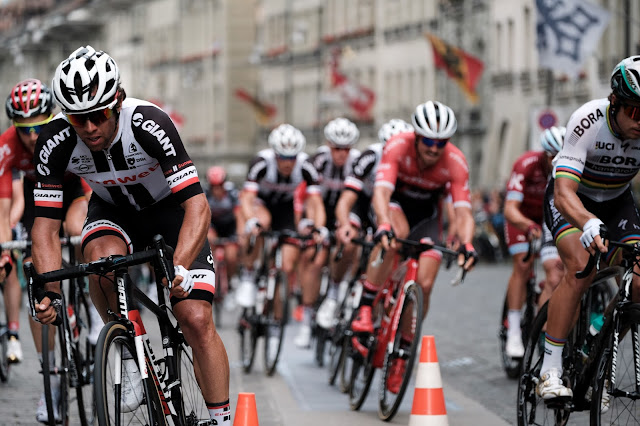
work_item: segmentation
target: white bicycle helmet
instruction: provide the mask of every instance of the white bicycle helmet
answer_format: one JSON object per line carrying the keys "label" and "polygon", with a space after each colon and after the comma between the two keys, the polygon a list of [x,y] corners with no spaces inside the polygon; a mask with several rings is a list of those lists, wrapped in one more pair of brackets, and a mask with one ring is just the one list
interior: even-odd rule
{"label": "white bicycle helmet", "polygon": [[551,156],[554,156],[562,149],[563,145],[564,137],[566,133],[566,128],[562,126],[553,126],[550,128],[546,129],[541,133],[540,138],[541,145],[544,151]]}
{"label": "white bicycle helmet", "polygon": [[281,124],[271,132],[268,138],[268,143],[278,156],[293,157],[304,150],[306,140],[302,132],[293,126],[288,124]]}
{"label": "white bicycle helmet", "polygon": [[640,102],[640,56],[631,56],[624,59],[616,65],[611,76],[611,89],[615,95],[623,100],[628,100],[638,102]]}
{"label": "white bicycle helmet", "polygon": [[44,114],[50,114],[55,105],[51,91],[48,87],[39,80],[35,79],[28,79],[18,83],[12,88],[5,105],[8,118],[12,120],[17,117],[27,118]]}
{"label": "white bicycle helmet", "polygon": [[457,128],[457,122],[453,110],[449,107],[437,101],[428,101],[428,102],[418,105],[412,115],[412,124],[416,133],[422,136],[433,139],[448,139],[453,136]]}
{"label": "white bicycle helmet", "polygon": [[356,125],[346,118],[335,118],[328,123],[324,128],[324,135],[329,144],[336,147],[345,148],[351,147],[359,140],[359,131]]}
{"label": "white bicycle helmet", "polygon": [[96,51],[90,46],[83,46],[74,51],[69,57],[60,63],[56,70],[52,83],[55,98],[64,113],[84,113],[115,106],[117,100],[117,92],[120,81],[119,71],[115,62],[109,55],[102,51]]}
{"label": "white bicycle helmet", "polygon": [[414,128],[408,123],[403,120],[399,119],[393,119],[383,124],[380,128],[378,134],[379,141],[384,145],[391,137],[396,135],[396,134],[408,132],[413,132]]}

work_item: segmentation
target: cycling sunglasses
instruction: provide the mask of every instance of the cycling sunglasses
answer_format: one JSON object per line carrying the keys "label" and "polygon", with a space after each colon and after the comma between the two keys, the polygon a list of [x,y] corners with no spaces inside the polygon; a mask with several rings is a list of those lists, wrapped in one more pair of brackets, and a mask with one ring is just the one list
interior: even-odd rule
{"label": "cycling sunglasses", "polygon": [[65,114],[70,124],[75,127],[83,127],[87,121],[92,121],[90,122],[97,126],[107,121],[113,116],[114,112],[114,108],[106,108],[94,111],[86,113],[78,114]]}
{"label": "cycling sunglasses", "polygon": [[52,113],[48,118],[42,121],[34,123],[18,123],[14,121],[13,124],[16,129],[25,135],[29,135],[33,133],[38,134],[40,133],[44,125],[45,125],[51,121],[53,117]]}
{"label": "cycling sunglasses", "polygon": [[627,117],[635,121],[636,121],[640,120],[640,106],[636,106],[626,105],[622,104],[622,110]]}
{"label": "cycling sunglasses", "polygon": [[276,154],[276,158],[279,160],[295,160],[297,159],[297,155],[289,156],[284,155]]}
{"label": "cycling sunglasses", "polygon": [[425,137],[421,137],[420,139],[422,143],[426,145],[427,147],[431,147],[435,145],[438,148],[442,148],[448,143],[449,139],[433,139]]}

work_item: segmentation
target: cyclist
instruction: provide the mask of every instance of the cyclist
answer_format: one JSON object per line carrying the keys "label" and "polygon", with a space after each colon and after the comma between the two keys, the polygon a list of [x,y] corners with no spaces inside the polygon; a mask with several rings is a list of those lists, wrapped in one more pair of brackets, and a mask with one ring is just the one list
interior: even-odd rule
{"label": "cyclist", "polygon": [[[196,376],[211,416],[218,424],[230,425],[229,388],[229,366],[226,351],[213,323],[212,307],[215,279],[211,252],[206,239],[210,218],[210,211],[195,169],[169,116],[152,103],[127,97],[120,83],[118,64],[106,53],[84,45],[75,51],[57,67],[53,81],[53,93],[62,110],[40,134],[36,148],[35,165],[38,180],[35,201],[36,218],[33,228],[33,260],[36,271],[44,272],[60,268],[60,245],[57,239],[61,216],[58,200],[65,170],[84,178],[93,190],[82,235],[82,248],[85,260],[92,261],[110,255],[126,255],[150,245],[154,235],[160,233],[174,250],[173,259],[176,276],[170,289],[172,309],[193,352]],[[134,354],[125,354],[124,367],[128,373],[122,389],[123,408],[128,411],[135,409],[142,398],[142,385]],[[90,289],[93,301],[105,321],[109,320],[108,310],[115,311],[116,296],[110,278],[91,276]],[[58,282],[45,286],[46,294],[37,306],[37,318],[44,323],[51,323],[56,317],[60,290]]]}
{"label": "cyclist", "polygon": [[[523,261],[533,240],[540,240],[543,236],[543,200],[546,187],[552,168],[552,161],[562,147],[564,135],[567,130],[563,127],[552,127],[541,133],[541,144],[544,151],[527,151],[515,161],[506,190],[506,197],[504,209],[506,242],[513,260],[513,269],[508,284],[507,296],[508,312],[508,330],[505,350],[507,355],[513,358],[521,358],[524,354],[520,323],[521,319],[521,310],[525,296],[526,283],[532,273],[533,255],[527,262]],[[563,267],[548,230],[544,233],[548,239],[541,254],[541,260],[545,269],[546,279],[543,289],[545,296],[541,297],[543,303],[547,300],[550,293],[557,285],[562,277]]]}
{"label": "cyclist", "polygon": [[[328,236],[336,227],[335,206],[344,186],[345,177],[352,173],[353,163],[361,153],[353,147],[361,136],[356,125],[346,118],[339,117],[328,122],[324,129],[326,145],[320,147],[312,157],[311,162],[318,172],[327,225],[322,231]],[[293,343],[300,348],[310,347],[311,337],[311,325],[314,308],[319,296],[321,280],[321,270],[327,261],[329,243],[328,238],[319,254],[312,250],[307,250],[302,253],[298,268],[298,278],[302,291],[302,302],[303,308],[302,325]],[[326,329],[331,328],[337,304],[337,282],[341,281],[349,267],[353,262],[356,246],[350,245],[344,247],[341,259],[337,262],[330,262],[330,280],[326,296],[317,313],[316,320],[319,326]],[[316,226],[310,219],[306,218],[299,223],[299,229]]]}
{"label": "cyclist", "polygon": [[[325,223],[325,213],[318,183],[318,173],[308,159],[308,155],[303,151],[306,143],[304,135],[296,128],[288,124],[281,124],[270,133],[268,140],[270,148],[261,151],[251,162],[240,200],[239,229],[245,229],[240,245],[247,246],[250,235],[258,236],[260,229],[269,230],[296,230],[294,220],[294,191],[302,181],[306,183],[306,216],[319,228],[323,228]],[[259,237],[245,261],[245,271],[241,279],[241,283],[236,293],[239,305],[245,307],[254,306],[256,293],[254,265],[263,240]],[[285,245],[282,250],[282,263],[284,273],[291,276],[299,256],[299,249],[291,245]],[[279,341],[279,335],[274,333],[269,335],[275,344]],[[319,244],[326,237],[318,234],[314,237]]]}
{"label": "cyclist", "polygon": [[[574,112],[568,122],[564,146],[557,158],[554,169],[554,179],[550,180],[545,196],[545,220],[552,233],[566,272],[550,299],[545,337],[545,353],[540,372],[541,378],[536,390],[539,396],[545,400],[573,396],[572,390],[563,384],[562,352],[582,296],[591,282],[596,270],[586,279],[577,279],[574,274],[585,266],[590,252],[607,253],[607,239],[621,240],[633,244],[640,240],[640,220],[629,184],[640,168],[640,56],[630,56],[617,64],[611,75],[611,92],[608,98],[589,101]],[[639,276],[633,276],[633,302],[640,302]],[[606,254],[606,261],[613,262],[616,250]],[[603,225],[607,227],[603,236],[600,229]]]}
{"label": "cyclist", "polygon": [[212,166],[207,171],[207,179],[209,184],[209,188],[206,194],[211,212],[211,222],[208,233],[208,240],[210,245],[213,246],[218,238],[223,238],[232,240],[234,241],[224,245],[224,256],[227,267],[228,277],[234,277],[237,271],[238,257],[238,246],[236,242],[237,232],[236,214],[239,207],[238,194],[232,183],[227,180],[227,175],[225,169],[219,166]]}
{"label": "cyclist", "polygon": [[[29,239],[34,221],[34,191],[38,190],[34,165],[34,151],[38,136],[51,119],[55,104],[50,88],[37,79],[27,79],[18,83],[11,89],[5,105],[7,115],[13,123],[0,137],[0,151],[4,151],[5,155],[0,157],[0,241],[11,241],[11,226],[9,221],[12,191],[12,172],[19,171],[24,172],[23,187],[25,206],[21,220]],[[61,216],[65,221],[66,229],[69,235],[80,235],[88,207],[82,180],[70,174],[66,174],[62,177],[64,184],[63,188],[64,202],[60,204]],[[17,332],[19,327],[18,318],[21,293],[18,279],[14,270],[7,280],[7,290],[14,295],[6,298],[10,332],[15,333],[10,340],[9,355],[14,362],[19,362],[22,358],[22,351],[19,344]],[[30,327],[39,359],[42,360],[42,350],[41,325],[30,319]],[[41,422],[48,422],[44,393],[41,394],[36,413],[36,419]],[[27,248],[24,261],[30,260],[31,252]],[[53,342],[55,328],[51,328],[50,342]],[[7,259],[4,252],[0,264]],[[57,397],[58,393],[54,392],[53,397]],[[53,409],[57,411],[57,403]]]}
{"label": "cyclist", "polygon": [[[438,242],[440,238],[440,201],[448,183],[454,209],[456,235],[460,242],[460,252],[465,256],[458,261],[467,270],[473,266],[477,255],[471,243],[475,226],[471,210],[467,162],[462,152],[449,142],[458,126],[452,109],[440,102],[430,101],[417,106],[412,116],[413,133],[407,132],[396,135],[387,142],[377,172],[373,198],[373,203],[378,225],[375,235],[386,251],[382,267],[373,267],[369,265],[357,318],[352,323],[352,330],[359,333],[373,333],[372,312],[372,303],[378,289],[384,282],[389,273],[396,250],[392,240],[394,236],[418,241],[426,237]],[[420,255],[417,283],[423,288],[425,317],[429,306],[429,298],[442,258],[442,252],[430,250]],[[405,361],[400,359],[391,366],[390,391],[397,393],[405,366]],[[411,341],[401,336],[402,342],[408,346]],[[377,249],[371,255],[377,257]]]}

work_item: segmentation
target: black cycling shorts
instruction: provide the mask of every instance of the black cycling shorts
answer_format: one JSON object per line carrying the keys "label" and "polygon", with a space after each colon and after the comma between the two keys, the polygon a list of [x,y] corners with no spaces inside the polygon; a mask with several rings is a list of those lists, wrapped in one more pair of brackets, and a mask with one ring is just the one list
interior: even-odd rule
{"label": "black cycling shorts", "polygon": [[[127,207],[115,206],[103,200],[94,193],[89,202],[87,218],[82,231],[82,250],[86,247],[87,243],[97,238],[108,235],[117,236],[123,240],[131,253],[142,250],[153,244],[153,237],[157,234],[161,234],[168,245],[175,248],[178,241],[178,237],[184,215],[184,209],[170,196],[140,211]],[[173,305],[185,299],[205,300],[212,304],[215,288],[215,278],[213,257],[208,243],[205,239],[196,260],[187,268],[202,277],[198,280],[187,298],[170,297]]]}

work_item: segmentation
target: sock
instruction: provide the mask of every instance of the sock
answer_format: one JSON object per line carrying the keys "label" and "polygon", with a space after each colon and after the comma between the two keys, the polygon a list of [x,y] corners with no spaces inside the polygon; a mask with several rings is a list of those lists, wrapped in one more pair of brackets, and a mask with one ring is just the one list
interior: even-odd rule
{"label": "sock", "polygon": [[521,335],[521,329],[520,325],[521,321],[521,310],[511,310],[511,308],[508,312],[508,334],[512,336],[517,335]]}
{"label": "sock", "polygon": [[562,353],[567,339],[561,339],[555,338],[546,333],[545,334],[545,345],[544,343],[545,352],[543,362],[540,371],[541,376],[553,368],[556,368],[561,375],[563,370],[562,365]]}
{"label": "sock", "polygon": [[374,300],[378,290],[378,288],[368,280],[365,280],[363,284],[363,291],[361,299],[361,306],[372,306]]}
{"label": "sock", "polygon": [[303,309],[303,313],[302,324],[309,326],[311,325],[313,313],[313,307],[308,305],[304,305]]}
{"label": "sock", "polygon": [[216,425],[223,426],[231,426],[231,414],[229,400],[219,403],[212,403],[206,402],[210,417],[210,419],[214,420]]}
{"label": "sock", "polygon": [[327,291],[327,298],[335,300],[337,300],[338,294],[338,284],[331,280],[329,287]]}
{"label": "sock", "polygon": [[10,335],[18,337],[19,325],[19,321],[9,321],[8,324],[8,330]]}

